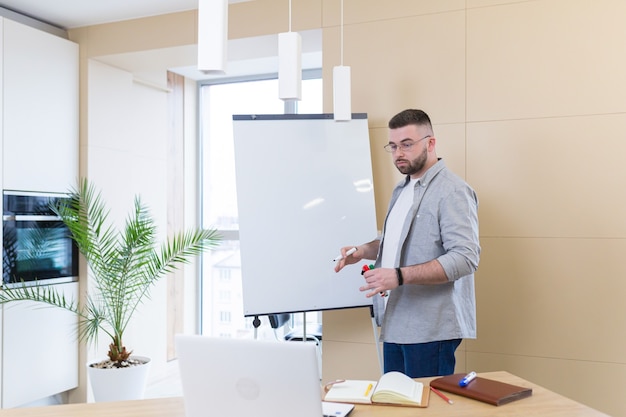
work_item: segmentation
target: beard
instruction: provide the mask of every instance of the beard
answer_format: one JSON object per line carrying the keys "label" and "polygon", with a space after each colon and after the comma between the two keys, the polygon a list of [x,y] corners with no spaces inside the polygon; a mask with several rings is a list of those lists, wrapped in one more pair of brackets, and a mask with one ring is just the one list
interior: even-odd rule
{"label": "beard", "polygon": [[[427,161],[428,153],[427,147],[423,147],[423,151],[415,158],[412,160],[410,160],[399,158],[394,162],[398,170],[403,174],[411,176],[420,172],[424,169]],[[406,163],[402,165],[398,165],[399,162],[403,162]]]}

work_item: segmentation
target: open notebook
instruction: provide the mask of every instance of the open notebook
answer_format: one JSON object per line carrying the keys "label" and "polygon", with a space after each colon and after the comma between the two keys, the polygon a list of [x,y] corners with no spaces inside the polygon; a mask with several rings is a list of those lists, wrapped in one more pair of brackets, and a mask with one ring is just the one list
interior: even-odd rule
{"label": "open notebook", "polygon": [[316,347],[313,342],[288,342],[217,338],[193,335],[176,335],[176,344],[185,408],[185,417],[239,417],[244,416],[267,417],[321,417],[325,415],[340,417],[347,415],[352,409],[352,405],[322,403]]}

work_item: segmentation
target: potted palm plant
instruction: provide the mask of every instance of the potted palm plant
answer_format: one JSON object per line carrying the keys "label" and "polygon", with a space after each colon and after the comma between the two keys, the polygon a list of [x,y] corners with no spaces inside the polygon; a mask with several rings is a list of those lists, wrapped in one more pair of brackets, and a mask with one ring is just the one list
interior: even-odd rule
{"label": "potted palm plant", "polygon": [[[156,225],[146,206],[142,204],[139,196],[135,196],[134,209],[126,220],[124,227],[120,232],[107,222],[109,211],[102,200],[101,195],[88,180],[84,178],[77,189],[71,191],[70,198],[62,200],[51,208],[68,228],[73,239],[88,265],[94,290],[85,295],[84,301],[67,299],[52,286],[19,286],[0,290],[0,304],[15,301],[34,301],[70,311],[78,316],[78,338],[88,344],[95,343],[101,333],[106,335],[110,341],[107,360],[89,366],[89,370],[99,368],[114,368],[111,372],[130,368],[146,362],[145,358],[131,356],[132,350],[124,345],[124,333],[138,308],[149,295],[152,288],[158,280],[182,264],[189,262],[191,257],[216,246],[220,239],[215,230],[198,229],[181,232],[168,239],[159,246],[156,237]],[[130,399],[123,392],[120,396],[104,394],[99,396],[92,376],[95,400]],[[109,381],[102,385],[116,385]]]}

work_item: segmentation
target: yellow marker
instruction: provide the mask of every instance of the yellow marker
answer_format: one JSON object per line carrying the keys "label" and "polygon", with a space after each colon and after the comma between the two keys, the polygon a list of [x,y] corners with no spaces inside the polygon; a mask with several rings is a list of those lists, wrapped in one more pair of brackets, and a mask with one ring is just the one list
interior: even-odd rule
{"label": "yellow marker", "polygon": [[365,398],[366,397],[368,396],[370,392],[373,387],[373,385],[374,384],[370,383],[367,388],[364,394]]}

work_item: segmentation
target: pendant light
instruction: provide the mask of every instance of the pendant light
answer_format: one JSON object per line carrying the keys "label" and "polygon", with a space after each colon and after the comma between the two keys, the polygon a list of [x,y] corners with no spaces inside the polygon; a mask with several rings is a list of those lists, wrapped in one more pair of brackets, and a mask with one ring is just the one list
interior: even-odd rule
{"label": "pendant light", "polygon": [[198,30],[198,70],[206,74],[224,74],[227,60],[228,16],[228,0],[198,0],[198,20],[197,24]]}
{"label": "pendant light", "polygon": [[335,121],[351,121],[351,70],[349,66],[343,66],[343,49],[344,45],[343,34],[343,0],[341,0],[341,9],[340,38],[340,66],[335,66],[333,69],[333,112]]}
{"label": "pendant light", "polygon": [[302,67],[301,60],[301,34],[291,31],[291,20],[292,8],[289,0],[289,31],[285,33],[278,33],[278,40],[279,70],[278,72],[279,92],[279,98],[282,100],[301,100]]}

